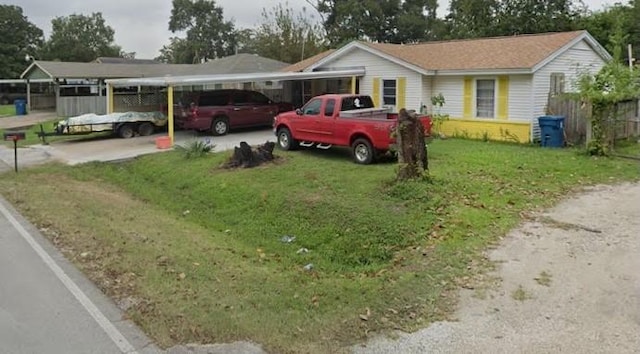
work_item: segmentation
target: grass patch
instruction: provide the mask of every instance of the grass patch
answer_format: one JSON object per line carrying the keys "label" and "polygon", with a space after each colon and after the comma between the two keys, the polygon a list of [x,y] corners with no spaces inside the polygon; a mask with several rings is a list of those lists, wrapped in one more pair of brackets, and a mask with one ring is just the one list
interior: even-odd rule
{"label": "grass patch", "polygon": [[512,298],[517,301],[523,301],[533,298],[531,297],[533,296],[526,292],[524,288],[520,285],[511,295]]}
{"label": "grass patch", "polygon": [[15,115],[15,106],[13,105],[0,105],[0,118],[6,116],[11,116]]}
{"label": "grass patch", "polygon": [[[41,130],[40,126],[41,124],[45,132],[54,132],[54,124],[63,119],[64,118],[58,118],[31,126],[26,129],[21,128],[19,129],[9,129],[12,130],[25,131],[26,135],[26,139],[18,142],[18,147],[23,147],[42,143],[37,134]],[[97,133],[74,135],[70,135],[50,136],[46,137],[47,143],[76,140],[97,138],[110,136],[112,132],[101,132]],[[13,146],[13,142],[3,142],[8,146]],[[6,130],[0,128],[0,135]]]}
{"label": "grass patch", "polygon": [[545,271],[542,271],[538,277],[534,278],[534,279],[539,285],[549,287],[551,284],[551,275]]}
{"label": "grass patch", "polygon": [[[93,163],[72,167],[52,165],[0,177],[0,192],[45,231],[48,236],[110,296],[131,304],[126,312],[162,346],[193,342],[222,342],[251,339],[276,352],[334,352],[367,337],[370,332],[396,329],[413,330],[446,317],[455,304],[455,292],[462,279],[471,279],[485,268],[480,252],[519,222],[523,212],[548,207],[568,192],[584,185],[638,179],[637,161],[588,157],[571,150],[541,149],[529,146],[452,139],[434,141],[430,146],[431,183],[393,184],[396,164],[356,165],[339,149],[320,153],[314,151],[280,152],[279,162],[248,170],[220,170],[230,153],[210,154],[198,159],[186,159],[178,152],[150,155],[123,164]],[[293,242],[281,242],[285,235],[297,237]],[[313,270],[304,270],[306,264],[313,264]]]}

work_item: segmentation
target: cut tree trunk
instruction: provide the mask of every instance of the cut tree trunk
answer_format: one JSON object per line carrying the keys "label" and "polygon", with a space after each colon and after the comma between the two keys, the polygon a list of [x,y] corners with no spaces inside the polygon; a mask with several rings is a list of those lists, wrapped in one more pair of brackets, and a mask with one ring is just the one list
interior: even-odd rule
{"label": "cut tree trunk", "polygon": [[235,147],[233,155],[230,158],[224,165],[225,168],[248,168],[255,167],[269,161],[273,161],[274,159],[273,151],[275,146],[275,142],[267,142],[264,144],[258,146],[254,149],[248,144],[245,142],[241,142],[239,147]]}
{"label": "cut tree trunk", "polygon": [[425,177],[428,172],[428,159],[423,126],[415,112],[409,112],[405,109],[400,109],[396,131],[396,140],[398,147],[398,156],[399,168],[397,174],[397,180],[405,180]]}

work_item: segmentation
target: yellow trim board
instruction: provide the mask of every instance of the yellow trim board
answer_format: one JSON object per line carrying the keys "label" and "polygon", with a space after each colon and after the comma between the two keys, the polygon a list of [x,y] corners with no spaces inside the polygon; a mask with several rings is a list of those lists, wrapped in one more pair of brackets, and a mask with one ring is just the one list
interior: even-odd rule
{"label": "yellow trim board", "polygon": [[452,118],[442,123],[441,132],[448,136],[454,136],[474,139],[508,141],[523,143],[527,143],[530,141],[531,127],[530,122],[520,122],[506,121],[491,119],[466,119]]}
{"label": "yellow trim board", "polygon": [[406,77],[398,77],[397,80],[397,103],[396,108],[398,112],[401,108],[406,108]]}
{"label": "yellow trim board", "polygon": [[378,77],[374,77],[373,80],[372,87],[373,85],[372,92],[373,90],[372,99],[375,107],[380,107],[380,78]]}

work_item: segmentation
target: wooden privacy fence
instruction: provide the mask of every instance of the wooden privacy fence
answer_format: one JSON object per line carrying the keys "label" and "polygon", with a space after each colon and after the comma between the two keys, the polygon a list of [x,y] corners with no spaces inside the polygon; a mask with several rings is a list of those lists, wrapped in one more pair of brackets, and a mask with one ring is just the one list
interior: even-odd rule
{"label": "wooden privacy fence", "polygon": [[62,96],[58,98],[57,105],[57,115],[61,117],[71,117],[89,113],[102,114],[106,114],[106,97],[102,96]]}
{"label": "wooden privacy fence", "polygon": [[34,110],[52,109],[56,107],[56,99],[55,94],[31,94],[30,98],[31,100],[31,109]]}
{"label": "wooden privacy fence", "polygon": [[[568,145],[578,145],[586,143],[590,134],[590,125],[592,110],[592,106],[587,102],[583,102],[572,97],[560,96],[550,97],[548,101],[547,114],[552,115],[565,116],[564,134],[565,132],[565,140]],[[605,128],[607,137],[610,137],[611,141],[633,137],[640,136],[640,121],[638,115],[638,100],[632,100],[619,103],[617,107],[617,115],[609,120]]]}

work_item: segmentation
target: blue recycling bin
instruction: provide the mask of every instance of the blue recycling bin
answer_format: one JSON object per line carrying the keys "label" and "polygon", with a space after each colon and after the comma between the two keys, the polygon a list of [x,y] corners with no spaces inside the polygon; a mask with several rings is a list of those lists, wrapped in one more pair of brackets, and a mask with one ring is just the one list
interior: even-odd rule
{"label": "blue recycling bin", "polygon": [[538,118],[541,134],[541,147],[547,147],[560,148],[564,146],[564,124],[565,116],[542,116]]}
{"label": "blue recycling bin", "polygon": [[14,101],[15,109],[15,114],[19,116],[20,115],[25,115],[27,114],[27,110],[26,105],[27,104],[26,100],[21,99],[17,99]]}

